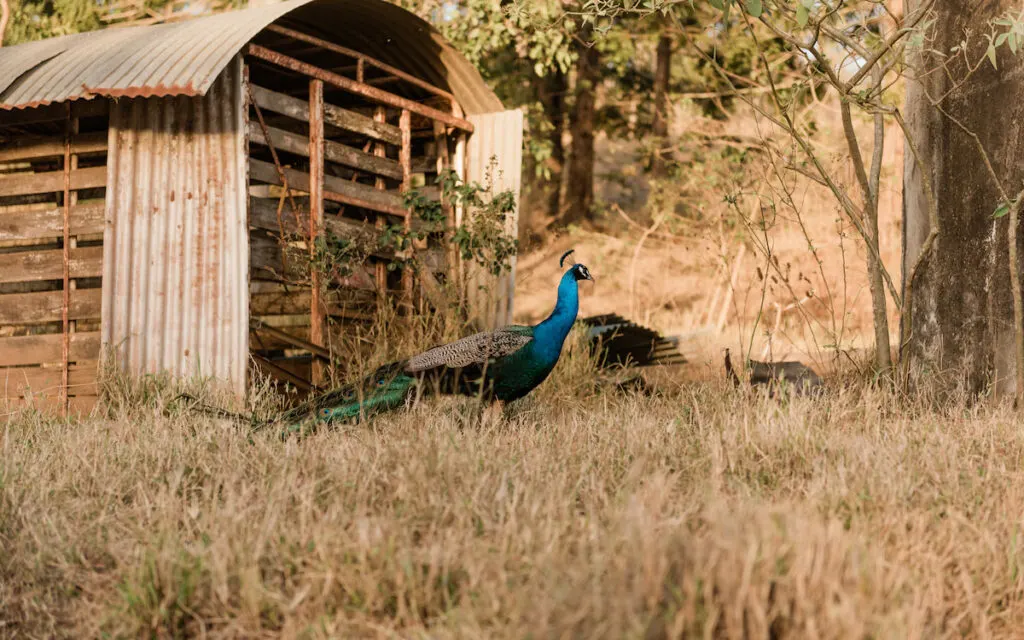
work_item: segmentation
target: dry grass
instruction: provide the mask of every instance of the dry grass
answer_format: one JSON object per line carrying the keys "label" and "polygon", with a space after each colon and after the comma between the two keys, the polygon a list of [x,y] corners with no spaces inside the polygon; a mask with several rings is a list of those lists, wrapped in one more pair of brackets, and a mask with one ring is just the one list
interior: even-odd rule
{"label": "dry grass", "polygon": [[771,637],[880,638],[1012,637],[1024,626],[1021,530],[1024,511],[1024,434],[1011,413],[952,402],[937,413],[856,384],[821,401],[778,402],[742,394],[719,383],[667,386],[654,398],[594,388],[587,358],[573,357],[504,423],[480,425],[470,404],[440,401],[372,423],[283,442],[269,434],[255,437],[228,423],[159,411],[169,391],[110,416],[69,424],[23,413],[0,427],[0,635],[12,637],[99,636],[546,638]]}

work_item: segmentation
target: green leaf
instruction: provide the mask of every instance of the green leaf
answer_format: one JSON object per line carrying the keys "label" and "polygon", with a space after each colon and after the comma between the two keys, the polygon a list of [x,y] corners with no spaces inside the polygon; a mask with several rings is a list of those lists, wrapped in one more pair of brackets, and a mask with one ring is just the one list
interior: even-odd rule
{"label": "green leaf", "polygon": [[1003,45],[1003,44],[1008,38],[1010,34],[1008,33],[1003,33],[998,36],[995,41],[995,47],[999,47]]}
{"label": "green leaf", "polygon": [[796,14],[796,18],[798,23],[801,27],[806,27],[809,21],[809,9],[802,4],[797,6]]}
{"label": "green leaf", "polygon": [[760,0],[747,0],[747,11],[751,16],[755,18],[759,18],[762,14],[763,10],[762,1]]}
{"label": "green leaf", "polygon": [[709,0],[709,2],[713,8],[720,10],[724,10],[724,5],[723,0]]}
{"label": "green leaf", "polygon": [[997,55],[996,48],[994,43],[990,43],[990,45],[986,53],[990,62],[994,68],[998,69],[997,62]]}
{"label": "green leaf", "polygon": [[1011,34],[1008,40],[1011,51],[1016,56],[1018,49],[1018,39],[1015,34]]}
{"label": "green leaf", "polygon": [[1004,202],[999,205],[993,213],[992,216],[993,219],[997,219],[1001,218],[1005,216],[1009,213],[1010,208],[1009,204]]}
{"label": "green leaf", "polygon": [[813,8],[816,1],[817,0],[801,0],[801,5],[807,9],[808,11]]}

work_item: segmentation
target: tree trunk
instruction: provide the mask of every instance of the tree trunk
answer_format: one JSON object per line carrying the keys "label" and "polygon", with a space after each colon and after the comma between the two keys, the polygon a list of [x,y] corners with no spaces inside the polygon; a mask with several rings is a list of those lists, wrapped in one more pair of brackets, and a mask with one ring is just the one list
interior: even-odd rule
{"label": "tree trunk", "polygon": [[596,114],[596,92],[600,75],[598,51],[592,42],[592,27],[588,24],[581,29],[577,40],[578,58],[576,67],[575,100],[569,123],[572,142],[568,173],[568,183],[566,193],[566,212],[561,221],[563,225],[578,223],[591,218],[594,196],[594,172],[595,156],[594,149]]}
{"label": "tree trunk", "polygon": [[[964,382],[973,393],[990,389],[1000,396],[1014,393],[1015,327],[1008,247],[1008,215],[994,220],[993,213],[1007,192],[1012,198],[1024,183],[1024,138],[1016,133],[1024,115],[1024,106],[1018,98],[1024,91],[1024,60],[1003,48],[998,55],[998,71],[986,62],[960,86],[955,86],[968,75],[961,57],[950,64],[949,73],[934,70],[940,66],[940,57],[932,52],[947,52],[959,43],[965,31],[974,33],[969,54],[972,62],[980,59],[989,43],[977,35],[988,32],[988,23],[1016,4],[1013,0],[942,0],[933,6],[935,41],[911,59],[914,77],[908,81],[906,119],[910,135],[905,162],[903,264],[904,314],[910,314],[901,325],[901,343],[911,383],[922,381],[923,374],[945,373],[949,382]],[[919,6],[921,0],[911,0],[907,5],[907,15]]]}
{"label": "tree trunk", "polygon": [[559,216],[561,201],[561,189],[565,156],[563,140],[565,117],[565,99],[568,89],[567,75],[556,68],[551,70],[542,78],[536,78],[538,98],[543,108],[545,117],[553,128],[547,135],[547,140],[551,148],[551,156],[548,162],[550,177],[538,181],[538,186],[543,192],[543,204],[546,214],[553,218]]}
{"label": "tree trunk", "polygon": [[652,172],[655,177],[665,176],[667,155],[665,148],[667,143],[669,115],[670,107],[668,97],[668,92],[671,73],[672,40],[667,31],[663,31],[659,37],[656,56],[656,67],[654,79],[654,114],[652,128],[656,146],[652,161]]}

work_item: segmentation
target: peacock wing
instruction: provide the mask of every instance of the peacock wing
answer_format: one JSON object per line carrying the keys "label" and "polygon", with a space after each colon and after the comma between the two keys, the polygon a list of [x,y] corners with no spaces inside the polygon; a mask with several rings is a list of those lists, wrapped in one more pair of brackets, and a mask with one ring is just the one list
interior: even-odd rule
{"label": "peacock wing", "polygon": [[494,331],[478,333],[448,344],[435,347],[411,358],[407,361],[405,370],[410,373],[427,371],[438,367],[461,368],[476,364],[483,364],[492,359],[510,355],[523,347],[533,339],[532,327],[514,325]]}

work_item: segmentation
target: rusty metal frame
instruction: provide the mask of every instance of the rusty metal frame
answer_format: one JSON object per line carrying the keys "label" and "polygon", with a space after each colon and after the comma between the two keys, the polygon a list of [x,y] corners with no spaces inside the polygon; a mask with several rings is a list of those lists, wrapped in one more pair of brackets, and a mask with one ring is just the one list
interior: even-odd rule
{"label": "rusty metal frame", "polygon": [[69,101],[66,106],[65,135],[65,146],[63,160],[64,181],[62,214],[63,222],[63,244],[62,251],[63,273],[62,306],[61,312],[62,322],[62,368],[60,394],[61,408],[62,415],[67,415],[70,406],[69,389],[70,324],[69,319],[70,295],[70,229],[72,156],[71,152],[72,136],[72,120],[71,105]]}
{"label": "rusty metal frame", "polygon": [[308,351],[314,356],[328,363],[332,361],[329,350],[287,333],[277,328],[267,324],[256,318],[250,318],[250,332],[262,332],[277,338],[286,343],[298,349],[302,349]]}
{"label": "rusty metal frame", "polygon": [[365,68],[367,64],[407,82],[432,94],[446,98],[451,103],[453,114],[457,111],[457,102],[454,95],[449,92],[412,75],[365,54],[301,32],[274,24],[270,24],[265,30],[317,46],[330,51],[351,57],[356,60],[357,82],[365,83]]}
{"label": "rusty metal frame", "polygon": [[[399,160],[402,170],[401,192],[406,193],[411,189],[411,156],[412,152],[411,113],[407,110],[403,109],[400,116],[399,125],[402,137],[399,153]],[[411,309],[413,302],[413,281],[411,269],[406,265],[402,270],[402,278],[403,302]],[[411,210],[405,217],[403,228],[405,235],[409,236],[411,229]],[[410,239],[410,245],[407,250],[411,254],[413,247]]]}
{"label": "rusty metal frame", "polygon": [[[309,196],[310,206],[308,247],[311,263],[310,273],[311,281],[310,342],[321,347],[325,346],[326,326],[325,306],[322,299],[321,280],[319,272],[312,263],[315,256],[315,246],[322,230],[324,214],[324,155],[325,147],[323,114],[324,108],[324,89],[322,80],[312,79],[309,86],[309,159],[310,165]],[[320,362],[313,362],[311,376],[313,384],[317,386],[322,385],[326,371]]]}
{"label": "rusty metal frame", "polygon": [[335,87],[378,103],[400,109],[407,109],[413,113],[472,134],[473,126],[468,120],[416,102],[365,83],[351,79],[258,45],[250,44],[247,49],[248,55],[303,75],[321,80]]}
{"label": "rusty metal frame", "polygon": [[251,357],[258,366],[274,376],[280,379],[293,384],[300,390],[308,392],[315,392],[321,390],[317,386],[312,384],[301,377],[279,366],[268,359],[252,353]]}

